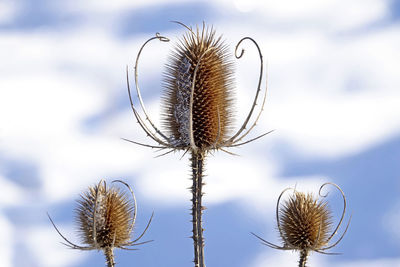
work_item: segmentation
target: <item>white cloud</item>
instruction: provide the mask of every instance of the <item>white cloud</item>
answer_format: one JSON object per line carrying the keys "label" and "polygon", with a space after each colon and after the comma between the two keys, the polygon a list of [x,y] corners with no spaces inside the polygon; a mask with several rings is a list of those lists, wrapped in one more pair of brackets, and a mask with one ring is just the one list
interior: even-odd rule
{"label": "white cloud", "polygon": [[265,124],[277,130],[273,137],[280,139],[287,140],[301,152],[310,155],[339,156],[358,152],[395,135],[400,129],[400,124],[396,119],[396,114],[400,114],[400,108],[396,100],[400,96],[396,94],[388,94],[384,95],[377,93],[364,92],[360,93],[315,95],[299,94],[290,97],[282,102],[278,101],[272,104],[269,110],[270,124]]}
{"label": "white cloud", "polygon": [[[0,52],[9,64],[0,64],[0,69],[4,70],[4,76],[0,81],[0,110],[0,139],[2,143],[2,149],[7,155],[22,158],[38,164],[39,175],[43,183],[43,193],[54,200],[61,200],[72,195],[89,184],[105,176],[126,173],[140,165],[146,154],[138,154],[132,144],[122,141],[119,137],[136,138],[141,134],[131,112],[126,112],[109,119],[104,126],[100,125],[100,131],[93,133],[84,129],[84,121],[101,112],[106,107],[116,105],[114,96],[118,94],[117,90],[125,87],[125,79],[124,66],[130,62],[130,45],[136,46],[129,42],[120,44],[96,32],[85,32],[79,31],[75,37],[51,34],[47,32],[40,32],[35,34],[5,35],[1,37],[9,51],[19,51],[15,53],[6,53],[5,49]],[[130,103],[126,98],[126,109]],[[147,69],[144,63],[142,69]],[[25,46],[20,43],[30,44]]]}
{"label": "white cloud", "polygon": [[[399,97],[400,77],[393,72],[399,68],[400,56],[397,48],[400,41],[398,33],[399,28],[394,26],[369,32],[369,33],[344,37],[336,37],[311,30],[299,31],[295,33],[273,32],[256,28],[246,35],[255,36],[262,49],[264,56],[268,61],[268,77],[269,89],[265,111],[260,120],[259,129],[277,129],[270,137],[274,142],[278,140],[289,143],[299,152],[312,156],[336,157],[357,153],[396,135],[400,132],[400,122],[395,118],[400,112],[400,108],[396,101]],[[250,43],[244,44],[247,53],[243,59],[238,60],[238,99],[242,101],[251,99],[257,78],[257,57]],[[240,30],[229,32],[232,26],[224,25],[221,27],[228,30],[228,40],[235,40]],[[247,114],[246,108],[240,105],[238,114]],[[265,33],[260,37],[260,31]]]}

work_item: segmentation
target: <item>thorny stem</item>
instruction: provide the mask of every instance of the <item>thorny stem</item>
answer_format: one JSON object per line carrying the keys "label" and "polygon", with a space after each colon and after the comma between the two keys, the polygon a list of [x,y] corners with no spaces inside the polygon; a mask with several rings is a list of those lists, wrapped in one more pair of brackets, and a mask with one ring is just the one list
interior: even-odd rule
{"label": "thorny stem", "polygon": [[308,254],[308,250],[301,250],[300,252],[299,267],[306,267],[306,265]]}
{"label": "thorny stem", "polygon": [[106,247],[104,250],[104,255],[105,253],[107,267],[113,267],[115,266],[114,255],[113,248],[111,247]]}
{"label": "thorny stem", "polygon": [[202,206],[202,187],[204,184],[202,180],[203,176],[203,168],[205,153],[200,151],[194,152],[192,152],[191,160],[192,174],[193,184],[191,189],[192,193],[192,212],[193,234],[192,238],[194,242],[194,259],[195,267],[205,267],[204,258],[204,244],[202,222],[202,211],[205,209]]}

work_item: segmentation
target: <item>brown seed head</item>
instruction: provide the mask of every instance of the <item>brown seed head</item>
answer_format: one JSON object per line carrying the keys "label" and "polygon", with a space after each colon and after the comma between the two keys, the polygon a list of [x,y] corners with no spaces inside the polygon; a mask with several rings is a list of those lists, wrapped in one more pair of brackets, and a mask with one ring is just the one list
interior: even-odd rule
{"label": "brown seed head", "polygon": [[331,220],[332,218],[330,210],[328,208],[327,203],[321,200],[317,200],[310,194],[305,194],[301,192],[295,191],[293,195],[286,201],[280,211],[280,216],[281,236],[285,244],[285,246],[300,250],[317,250],[327,245],[331,226]]}
{"label": "brown seed head", "polygon": [[[203,25],[202,30],[190,31],[186,34],[173,52],[166,67],[164,87],[165,91],[163,99],[163,123],[172,138],[174,144],[181,147],[189,147],[192,135],[195,146],[202,150],[213,149],[225,140],[232,122],[232,100],[233,67],[228,55],[227,46],[222,42],[221,37],[215,37],[215,31]],[[190,120],[190,109],[192,105],[192,120]],[[189,130],[192,121],[192,131]]]}
{"label": "brown seed head", "polygon": [[134,205],[128,196],[115,187],[107,188],[105,182],[89,188],[89,190],[83,194],[78,202],[78,206],[76,210],[76,218],[79,226],[78,230],[80,234],[82,241],[90,247],[102,249],[106,248],[123,246],[129,242],[134,218]]}

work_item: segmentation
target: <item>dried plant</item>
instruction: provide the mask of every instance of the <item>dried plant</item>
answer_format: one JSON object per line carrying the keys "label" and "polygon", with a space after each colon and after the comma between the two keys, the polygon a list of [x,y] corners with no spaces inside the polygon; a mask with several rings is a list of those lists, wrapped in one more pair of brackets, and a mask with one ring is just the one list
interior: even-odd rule
{"label": "dried plant", "polygon": [[71,242],[65,237],[60,232],[49,215],[49,219],[58,233],[65,241],[63,244],[72,249],[87,250],[103,250],[106,258],[106,263],[108,267],[115,266],[114,256],[113,249],[118,248],[129,250],[136,250],[128,247],[144,244],[152,241],[138,242],[143,236],[147,230],[151,222],[153,215],[151,217],[143,233],[135,240],[131,240],[131,235],[135,224],[137,209],[135,196],[132,190],[128,184],[119,180],[112,181],[121,183],[127,187],[131,193],[132,199],[125,193],[116,187],[107,188],[105,180],[101,180],[95,187],[89,187],[89,190],[85,192],[77,202],[76,215],[76,219],[78,226],[78,230],[81,240],[86,246],[80,246]]}
{"label": "dried plant", "polygon": [[132,99],[127,69],[127,77],[128,91],[132,109],[137,121],[146,134],[158,144],[151,145],[125,139],[130,142],[148,147],[167,150],[163,155],[178,150],[190,151],[193,184],[191,188],[192,194],[192,213],[195,266],[204,267],[204,246],[202,220],[202,194],[204,163],[207,153],[217,150],[221,150],[231,154],[226,148],[237,147],[255,140],[269,133],[266,133],[246,141],[242,141],[254,128],[262,112],[266,97],[266,89],[259,113],[250,125],[250,120],[253,115],[260,93],[263,73],[263,58],[258,44],[251,37],[246,37],[240,40],[235,49],[235,56],[238,60],[243,56],[244,50],[238,55],[238,49],[243,41],[249,40],[256,46],[260,59],[259,79],[254,100],[247,117],[238,131],[229,138],[229,133],[232,128],[233,112],[233,69],[228,48],[222,40],[221,36],[217,37],[213,28],[207,27],[203,24],[202,30],[198,27],[194,30],[184,24],[177,22],[188,30],[172,53],[165,72],[162,117],[163,125],[166,129],[165,133],[160,130],[155,125],[148,115],[142,99],[138,83],[138,63],[140,55],[145,45],[152,40],[157,39],[163,42],[169,42],[169,39],[158,34],[146,41],[139,51],[135,66],[135,81],[137,94],[145,119],[140,116],[138,111],[135,107]]}
{"label": "dried plant", "polygon": [[[310,250],[320,253],[334,255],[338,253],[329,253],[325,251],[334,247],[341,241],[347,231],[350,223],[351,217],[350,218],[344,232],[338,240],[333,245],[328,244],[337,233],[343,221],[346,210],[346,198],[340,187],[332,183],[325,183],[320,187],[319,196],[324,198],[328,195],[321,195],[321,190],[327,185],[332,185],[339,190],[343,198],[343,211],[338,224],[331,234],[332,222],[332,215],[327,202],[322,199],[314,198],[312,194],[305,194],[294,189],[290,188],[283,190],[278,199],[276,209],[276,217],[279,233],[283,243],[282,247],[278,246],[267,241],[253,233],[251,233],[261,240],[263,244],[275,249],[284,250],[295,250],[300,251],[299,267],[305,267]],[[286,191],[293,190],[293,194],[286,200],[281,208],[279,207],[281,198]]]}

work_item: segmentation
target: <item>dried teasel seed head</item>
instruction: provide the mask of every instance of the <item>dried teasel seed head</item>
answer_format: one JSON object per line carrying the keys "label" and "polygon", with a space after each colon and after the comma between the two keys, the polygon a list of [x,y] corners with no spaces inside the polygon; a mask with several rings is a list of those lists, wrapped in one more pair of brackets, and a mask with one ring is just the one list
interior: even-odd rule
{"label": "dried teasel seed head", "polygon": [[317,250],[322,248],[328,244],[329,240],[329,232],[331,231],[332,221],[332,216],[326,201],[318,200],[314,198],[312,194],[305,194],[301,192],[295,191],[280,209],[280,227],[282,238],[286,247],[290,247],[294,249],[303,250]]}
{"label": "dried teasel seed head", "polygon": [[233,94],[232,90],[233,78],[233,64],[229,57],[227,46],[222,42],[221,37],[216,37],[214,29],[204,26],[203,28],[188,32],[174,50],[166,67],[164,83],[165,90],[163,98],[163,111],[162,116],[164,125],[168,131],[173,143],[177,146],[184,147],[195,146],[201,150],[205,150],[215,148],[225,140],[232,124]]}
{"label": "dried teasel seed head", "polygon": [[97,186],[89,187],[88,191],[81,195],[81,199],[77,201],[76,218],[78,225],[78,231],[83,242],[86,246],[77,245],[68,240],[59,230],[48,213],[49,219],[57,232],[66,241],[63,244],[72,249],[85,250],[91,250],[95,249],[104,251],[106,259],[106,265],[109,267],[115,267],[114,256],[114,248],[130,249],[126,247],[144,244],[153,241],[151,240],[137,243],[145,234],[152,220],[153,214],[142,234],[134,240],[130,241],[130,237],[136,218],[136,200],[132,189],[128,184],[120,180],[112,181],[125,185],[129,190],[132,196],[132,200],[124,193],[117,188],[107,188],[105,181],[101,180]]}
{"label": "dried teasel seed head", "polygon": [[77,201],[78,205],[76,212],[76,218],[78,225],[78,229],[82,242],[93,248],[104,249],[124,246],[129,242],[134,220],[134,204],[127,194],[115,187],[107,188],[106,183],[101,181],[99,184],[93,187],[89,187],[88,191],[81,195],[81,199]]}
{"label": "dried teasel seed head", "polygon": [[[334,247],[342,240],[348,229],[351,220],[351,216],[342,235],[333,244],[329,244],[332,239],[337,233],[342,224],[346,211],[347,202],[344,193],[340,187],[333,183],[327,182],[322,185],[319,190],[319,197],[317,199],[311,194],[306,194],[299,192],[292,188],[287,188],[281,192],[276,205],[276,214],[279,233],[283,241],[283,246],[276,245],[264,239],[253,233],[257,238],[261,240],[263,244],[272,248],[282,250],[296,250],[300,251],[299,267],[305,267],[306,265],[308,256],[310,251],[331,255],[337,255],[337,253],[324,252]],[[327,198],[328,194],[321,194],[321,190],[328,185],[334,186],[341,194],[343,199],[343,209],[342,214],[335,229],[331,232],[332,224],[332,215],[327,203],[319,198]],[[289,190],[295,191],[284,203],[279,209],[282,195]]]}

